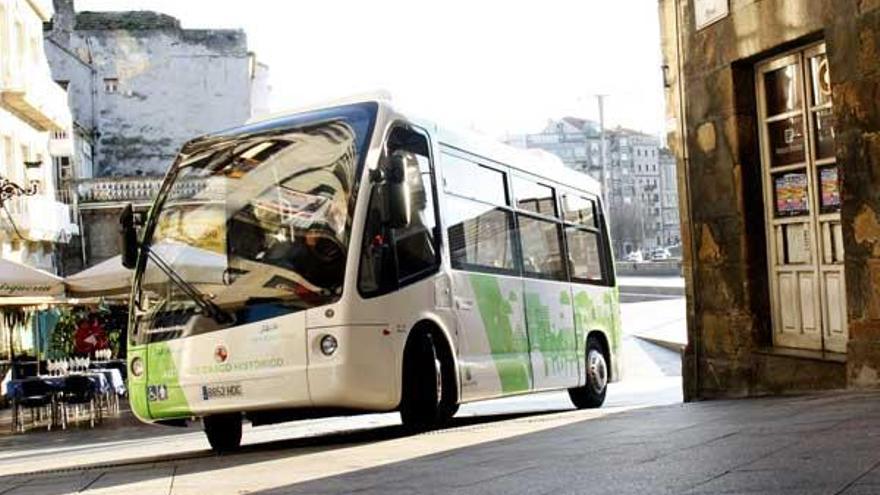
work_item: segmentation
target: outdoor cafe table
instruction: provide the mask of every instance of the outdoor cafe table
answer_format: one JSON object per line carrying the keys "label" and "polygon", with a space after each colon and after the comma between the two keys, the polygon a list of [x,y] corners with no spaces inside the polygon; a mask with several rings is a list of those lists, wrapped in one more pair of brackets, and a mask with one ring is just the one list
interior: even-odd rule
{"label": "outdoor cafe table", "polygon": [[[80,375],[84,375],[90,378],[95,394],[105,394],[111,391],[111,381],[107,378],[107,374],[100,372],[91,372],[87,373],[74,373],[63,376],[49,376],[49,375],[10,380],[7,385],[6,397],[11,400],[17,400],[22,398],[22,384],[27,381],[40,381],[46,384],[54,391],[59,392],[64,390],[65,383],[67,376]],[[113,391],[117,388],[113,383]],[[119,381],[122,381],[120,376]]]}
{"label": "outdoor cafe table", "polygon": [[[64,392],[67,377],[78,375],[88,377],[96,397],[104,397],[108,399],[108,411],[118,411],[118,398],[120,390],[124,393],[125,388],[118,370],[103,370],[96,372],[76,373],[60,376],[53,376],[49,375],[10,380],[7,384],[6,397],[12,402],[14,414],[18,414],[18,402],[24,398],[22,388],[25,382],[39,381],[47,385],[49,389],[56,393]],[[54,424],[57,418],[53,411],[52,423]],[[13,421],[13,430],[16,426],[15,420]]]}
{"label": "outdoor cafe table", "polygon": [[126,377],[127,365],[125,360],[121,359],[112,359],[110,360],[92,361],[89,366],[89,370],[102,369],[116,369],[118,370],[123,381],[124,381]]}
{"label": "outdoor cafe table", "polygon": [[113,368],[90,368],[89,373],[99,373],[104,375],[108,382],[110,389],[117,395],[123,395],[126,393],[126,389],[123,377],[119,369]]}

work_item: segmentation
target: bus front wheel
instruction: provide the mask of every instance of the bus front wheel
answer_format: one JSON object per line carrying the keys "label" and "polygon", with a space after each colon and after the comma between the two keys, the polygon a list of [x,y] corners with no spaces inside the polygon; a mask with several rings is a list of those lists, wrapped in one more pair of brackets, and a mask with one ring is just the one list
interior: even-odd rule
{"label": "bus front wheel", "polygon": [[424,332],[415,336],[408,345],[404,355],[402,399],[400,409],[401,418],[405,428],[415,431],[427,430],[441,425],[453,416],[457,408],[448,399],[450,395],[446,388],[454,386],[444,379],[443,366],[431,333]]}
{"label": "bus front wheel", "polygon": [[207,416],[203,418],[203,424],[206,435],[210,445],[213,450],[218,453],[230,452],[239,448],[242,435],[242,419],[240,413]]}
{"label": "bus front wheel", "polygon": [[569,389],[569,395],[572,402],[578,409],[597,408],[603,404],[606,396],[609,373],[608,372],[608,365],[602,344],[596,337],[590,337],[587,342],[586,365],[586,384],[581,387]]}

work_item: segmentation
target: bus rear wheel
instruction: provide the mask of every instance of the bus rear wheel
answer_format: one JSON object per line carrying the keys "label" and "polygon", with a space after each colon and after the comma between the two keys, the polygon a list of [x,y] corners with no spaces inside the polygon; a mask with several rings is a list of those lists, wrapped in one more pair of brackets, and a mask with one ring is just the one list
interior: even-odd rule
{"label": "bus rear wheel", "polygon": [[581,387],[569,389],[569,395],[572,402],[578,409],[597,408],[603,404],[606,396],[608,380],[608,365],[602,344],[596,337],[590,337],[587,342],[586,365],[586,384]]}
{"label": "bus rear wheel", "polygon": [[400,409],[401,419],[405,428],[412,431],[425,431],[440,426],[449,420],[455,413],[457,409],[454,399],[450,401],[452,384],[443,377],[448,375],[445,371],[431,333],[424,332],[413,337],[413,341],[409,343],[404,355],[402,399]]}
{"label": "bus rear wheel", "polygon": [[205,432],[212,449],[218,453],[223,453],[237,450],[240,446],[242,434],[242,419],[241,414],[236,413],[207,416],[203,418],[203,424]]}

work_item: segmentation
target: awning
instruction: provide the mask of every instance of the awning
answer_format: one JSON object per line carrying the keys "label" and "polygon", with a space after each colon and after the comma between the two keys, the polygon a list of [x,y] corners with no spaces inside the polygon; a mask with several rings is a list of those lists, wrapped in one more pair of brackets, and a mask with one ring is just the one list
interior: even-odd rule
{"label": "awning", "polygon": [[60,296],[65,293],[63,279],[52,274],[26,265],[9,260],[0,258],[0,297],[45,297]]}
{"label": "awning", "polygon": [[[180,276],[191,283],[202,284],[223,284],[223,273],[226,267],[226,256],[212,251],[177,243],[165,243],[154,246],[153,250],[175,269]],[[121,262],[121,254],[69,276],[65,279],[68,289],[68,295],[72,297],[123,296],[129,294],[132,278],[132,271],[124,267]],[[150,284],[166,282],[168,277],[151,263],[146,273],[145,283]]]}
{"label": "awning", "polygon": [[127,295],[130,289],[132,271],[122,266],[120,254],[93,266],[68,277],[65,280],[70,295],[77,297]]}
{"label": "awning", "polygon": [[39,297],[0,297],[0,312],[5,307],[36,307],[56,305],[75,305],[91,301],[84,299],[69,298],[64,296],[41,296]]}

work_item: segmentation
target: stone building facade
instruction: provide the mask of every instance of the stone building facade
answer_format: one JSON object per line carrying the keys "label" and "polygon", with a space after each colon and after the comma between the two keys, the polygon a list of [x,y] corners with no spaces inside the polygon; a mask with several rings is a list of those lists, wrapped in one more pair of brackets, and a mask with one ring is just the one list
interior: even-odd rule
{"label": "stone building facade", "polygon": [[[667,246],[678,242],[677,186],[674,175],[663,180],[660,159],[663,152],[658,138],[641,132],[622,128],[605,130],[605,158],[603,163],[602,134],[598,123],[574,117],[565,117],[558,120],[551,120],[540,133],[509,137],[506,142],[517,147],[542,149],[558,156],[566,166],[586,173],[605,184],[606,207],[609,214],[615,253],[620,259],[632,251],[648,252],[655,248]],[[675,210],[672,220],[675,225],[665,223],[663,198],[670,198]]]}
{"label": "stone building facade", "polygon": [[67,256],[65,271],[74,272],[118,254],[117,215],[128,201],[144,209],[183,142],[200,135],[244,124],[248,119],[269,113],[268,66],[259,62],[248,48],[246,34],[241,30],[184,29],[176,18],[156,12],[76,12],[73,0],[54,0],[55,15],[44,35],[44,43],[54,79],[68,90],[74,119],[89,140],[93,169],[79,174],[65,184],[69,199],[78,209],[82,224],[84,245],[80,257]]}
{"label": "stone building facade", "polygon": [[71,142],[72,121],[65,91],[53,81],[42,45],[42,26],[52,15],[52,6],[48,2],[33,0],[0,0],[0,188],[3,194],[13,191],[21,193],[0,201],[0,257],[52,272],[57,270],[61,251],[79,231],[72,220],[71,208],[57,199],[55,160],[69,157],[73,150]]}
{"label": "stone building facade", "polygon": [[54,78],[69,89],[75,121],[95,134],[94,152],[95,176],[155,176],[162,175],[179,148],[185,141],[197,135],[241,124],[252,116],[252,99],[256,96],[264,108],[267,91],[266,67],[258,63],[248,49],[246,35],[242,30],[182,29],[177,18],[154,12],[75,12],[73,0],[54,0],[56,12],[53,22],[45,37],[46,48]]}
{"label": "stone building facade", "polygon": [[751,395],[810,389],[880,387],[880,140],[880,1],[864,0],[659,0],[670,129],[669,142],[677,157],[688,308],[688,344],[684,357],[685,397],[691,399]]}

